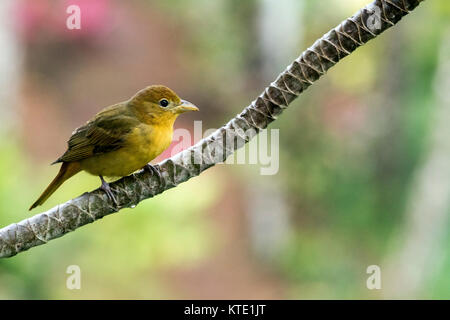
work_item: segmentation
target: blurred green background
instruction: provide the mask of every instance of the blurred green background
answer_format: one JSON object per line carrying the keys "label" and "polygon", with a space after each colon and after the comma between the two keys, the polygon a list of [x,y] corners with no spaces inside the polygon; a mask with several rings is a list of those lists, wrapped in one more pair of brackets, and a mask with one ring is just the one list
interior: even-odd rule
{"label": "blurred green background", "polygon": [[[0,260],[0,299],[319,299],[450,298],[450,247],[449,243],[450,185],[450,92],[450,2],[445,0],[427,1],[392,29],[346,58],[296,100],[270,128],[280,130],[279,172],[275,175],[262,176],[257,165],[220,165],[159,196],[14,257]],[[192,129],[194,120],[202,120],[203,130],[219,127],[250,103],[276,75],[320,36],[365,5],[370,0],[247,0],[61,1],[39,0],[3,0],[0,5],[0,119],[0,227],[7,226],[100,186],[98,178],[81,173],[62,186],[43,207],[30,213],[26,210],[55,175],[58,167],[48,165],[64,152],[69,134],[103,107],[124,100],[149,84],[163,83],[200,107],[201,112],[180,117],[175,127]],[[66,7],[72,3],[81,7],[81,30],[66,29]],[[81,291],[66,289],[67,266],[79,265],[82,273]],[[366,267],[381,266],[382,290],[368,290]]]}

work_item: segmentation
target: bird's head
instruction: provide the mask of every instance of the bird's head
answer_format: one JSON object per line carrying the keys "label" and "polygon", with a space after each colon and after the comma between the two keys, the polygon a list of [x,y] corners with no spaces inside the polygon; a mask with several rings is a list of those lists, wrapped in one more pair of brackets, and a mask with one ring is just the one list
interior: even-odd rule
{"label": "bird's head", "polygon": [[180,99],[174,91],[167,87],[160,85],[152,85],[141,90],[134,95],[129,101],[129,105],[136,109],[141,114],[150,120],[155,120],[157,121],[175,119],[179,114],[190,111],[198,111],[199,109],[193,104],[185,100]]}

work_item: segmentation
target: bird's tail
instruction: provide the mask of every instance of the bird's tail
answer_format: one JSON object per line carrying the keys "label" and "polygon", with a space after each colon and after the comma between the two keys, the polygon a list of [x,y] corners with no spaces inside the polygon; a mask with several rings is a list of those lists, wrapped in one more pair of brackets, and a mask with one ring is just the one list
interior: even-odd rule
{"label": "bird's tail", "polygon": [[63,183],[65,181],[77,173],[81,170],[80,164],[77,162],[64,162],[61,167],[57,175],[50,184],[36,201],[32,205],[29,209],[30,210],[44,203]]}

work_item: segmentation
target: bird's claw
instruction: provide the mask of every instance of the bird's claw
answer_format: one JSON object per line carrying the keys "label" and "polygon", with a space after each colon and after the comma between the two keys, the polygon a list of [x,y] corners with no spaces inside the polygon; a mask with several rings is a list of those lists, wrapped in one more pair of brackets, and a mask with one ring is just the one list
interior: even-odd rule
{"label": "bird's claw", "polygon": [[103,178],[104,177],[100,177],[102,182],[100,189],[104,191],[108,197],[114,204],[116,207],[117,208],[119,207],[116,199],[112,192],[112,191],[109,185]]}
{"label": "bird's claw", "polygon": [[144,170],[146,170],[152,175],[156,174],[161,184],[162,180],[162,177],[161,172],[158,165],[151,165],[149,162],[148,164],[144,166]]}

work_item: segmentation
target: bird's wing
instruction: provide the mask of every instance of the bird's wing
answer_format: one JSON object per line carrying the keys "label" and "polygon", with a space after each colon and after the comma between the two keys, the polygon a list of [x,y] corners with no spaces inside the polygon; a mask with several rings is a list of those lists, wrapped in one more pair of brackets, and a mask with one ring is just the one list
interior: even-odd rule
{"label": "bird's wing", "polygon": [[68,142],[68,150],[54,163],[61,162],[68,162],[79,161],[93,156],[110,152],[121,148],[124,144],[125,138],[129,132],[140,123],[136,118],[124,115],[109,115],[107,114],[101,117],[97,117],[83,126],[75,130]]}

